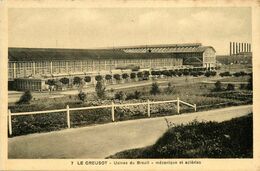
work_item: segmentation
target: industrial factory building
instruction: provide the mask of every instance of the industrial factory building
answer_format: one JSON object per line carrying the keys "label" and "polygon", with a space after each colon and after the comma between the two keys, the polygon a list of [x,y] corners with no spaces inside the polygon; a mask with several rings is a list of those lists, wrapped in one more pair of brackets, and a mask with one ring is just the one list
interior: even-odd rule
{"label": "industrial factory building", "polygon": [[100,74],[100,75],[109,73],[113,75],[115,73],[130,70],[128,69],[139,68],[142,70],[149,70],[172,69],[180,67],[184,65],[191,67],[193,66],[210,68],[211,67],[215,67],[216,63],[216,57],[214,48],[210,46],[203,46],[199,43],[193,44],[178,44],[162,45],[140,46],[133,46],[112,48],[94,49],[68,49],[24,48],[9,48],[8,57],[9,55],[9,83],[14,84],[13,88],[17,90],[24,90],[28,89],[33,90],[40,90],[44,89],[45,80],[52,78],[56,78],[78,76],[84,76],[88,75],[92,77]]}
{"label": "industrial factory building", "polygon": [[225,55],[217,56],[217,60],[219,63],[227,65],[234,64],[252,65],[252,57],[251,44],[249,43],[244,43],[230,42],[229,47],[229,51],[230,49],[229,55]]}

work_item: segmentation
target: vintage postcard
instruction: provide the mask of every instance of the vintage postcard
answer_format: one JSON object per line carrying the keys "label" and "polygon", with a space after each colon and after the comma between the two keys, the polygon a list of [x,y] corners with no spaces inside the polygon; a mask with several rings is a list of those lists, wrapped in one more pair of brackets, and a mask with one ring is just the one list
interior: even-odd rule
{"label": "vintage postcard", "polygon": [[1,151],[0,170],[180,170],[260,170],[259,136],[258,77],[259,68],[260,22],[260,1],[182,1],[76,1],[22,0],[20,1],[0,1],[1,89]]}

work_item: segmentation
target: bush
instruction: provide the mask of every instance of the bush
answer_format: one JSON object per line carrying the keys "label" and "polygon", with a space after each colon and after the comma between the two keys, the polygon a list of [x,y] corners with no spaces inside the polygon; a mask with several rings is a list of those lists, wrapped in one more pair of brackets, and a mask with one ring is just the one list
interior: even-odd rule
{"label": "bush", "polygon": [[104,85],[101,81],[98,81],[96,85],[95,92],[96,90],[97,97],[101,99],[105,97],[105,89],[106,89]]}
{"label": "bush", "polygon": [[85,82],[91,82],[91,77],[90,76],[86,76],[84,79]]}
{"label": "bush", "polygon": [[225,72],[218,74],[222,77],[229,76],[231,76],[230,72]]}
{"label": "bush", "polygon": [[141,97],[141,92],[139,91],[134,91],[136,92],[127,94],[126,100],[136,99],[140,99]]}
{"label": "bush", "polygon": [[61,78],[60,81],[61,83],[66,85],[69,84],[69,79],[64,77],[65,78]]}
{"label": "bush", "polygon": [[174,88],[170,82],[169,81],[167,88],[165,90],[166,93],[170,94],[174,92]]}
{"label": "bush", "polygon": [[85,93],[82,91],[80,91],[78,95],[79,99],[83,102],[85,101],[86,97],[86,93]]}
{"label": "bush", "polygon": [[154,84],[153,82],[150,92],[150,94],[155,95],[160,94],[160,92],[159,85],[155,82]]}
{"label": "bush", "polygon": [[235,90],[235,88],[234,84],[228,84],[226,90],[229,91]]}
{"label": "bush", "polygon": [[114,98],[118,100],[125,100],[126,98],[126,94],[122,91],[118,91],[120,92],[116,92]]}
{"label": "bush", "polygon": [[22,95],[17,103],[18,104],[29,104],[32,99],[32,95],[30,91],[28,90],[26,91],[25,91],[23,95]]}
{"label": "bush", "polygon": [[222,83],[219,81],[218,80],[215,84],[215,89],[213,90],[217,91],[221,91],[222,89]]}

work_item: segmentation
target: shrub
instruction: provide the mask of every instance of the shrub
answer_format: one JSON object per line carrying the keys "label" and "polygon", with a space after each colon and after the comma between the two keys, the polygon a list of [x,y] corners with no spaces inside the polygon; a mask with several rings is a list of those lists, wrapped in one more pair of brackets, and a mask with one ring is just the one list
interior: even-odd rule
{"label": "shrub", "polygon": [[230,91],[235,90],[235,88],[234,84],[228,84],[226,90]]}
{"label": "shrub", "polygon": [[28,90],[26,91],[25,91],[23,95],[22,95],[17,103],[18,104],[29,104],[32,99],[32,95],[30,91]]}
{"label": "shrub", "polygon": [[122,91],[118,91],[120,92],[116,92],[114,98],[118,100],[125,100],[126,98],[126,94]]}
{"label": "shrub", "polygon": [[166,87],[165,92],[170,94],[174,92],[174,88],[170,82],[169,81],[167,88]]}
{"label": "shrub", "polygon": [[122,73],[122,78],[125,79],[126,79],[130,76],[126,73],[124,73],[123,75]]}
{"label": "shrub", "polygon": [[85,82],[91,82],[91,77],[90,76],[86,76],[84,79]]}
{"label": "shrub", "polygon": [[74,77],[73,82],[74,85],[80,85],[82,80],[82,78],[78,77]]}
{"label": "shrub", "polygon": [[153,82],[150,92],[150,94],[155,95],[159,94],[160,92],[159,85],[155,82],[154,84]]}
{"label": "shrub", "polygon": [[222,89],[222,83],[219,81],[218,80],[215,84],[215,89],[213,90],[217,91],[221,91]]}
{"label": "shrub", "polygon": [[126,100],[136,99],[140,99],[141,97],[141,92],[139,91],[134,91],[136,92],[127,94]]}
{"label": "shrub", "polygon": [[227,76],[231,76],[230,72],[225,72],[218,74],[222,77]]}
{"label": "shrub", "polygon": [[104,78],[100,75],[96,75],[98,76],[95,76],[95,80],[98,82],[99,82]]}
{"label": "shrub", "polygon": [[64,77],[65,78],[61,78],[60,81],[61,83],[66,85],[69,84],[69,79]]}
{"label": "shrub", "polygon": [[131,79],[135,79],[136,77],[136,73],[131,73],[130,76]]}
{"label": "shrub", "polygon": [[83,103],[85,101],[86,97],[86,93],[85,93],[82,91],[80,91],[78,95],[78,97]]}
{"label": "shrub", "polygon": [[97,97],[101,99],[105,97],[105,89],[106,89],[104,85],[101,81],[98,81],[96,85],[95,92],[96,90]]}

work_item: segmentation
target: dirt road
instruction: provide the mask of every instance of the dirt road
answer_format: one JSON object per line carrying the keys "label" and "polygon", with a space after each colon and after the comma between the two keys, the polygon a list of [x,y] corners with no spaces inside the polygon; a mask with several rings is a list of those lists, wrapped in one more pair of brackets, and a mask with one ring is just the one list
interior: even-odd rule
{"label": "dirt road", "polygon": [[[46,158],[50,159],[55,158],[103,158],[120,151],[128,149],[142,147],[154,144],[157,139],[167,130],[167,126],[164,117],[160,117],[158,118],[152,118],[119,122],[81,128],[76,128],[53,132],[48,133],[34,134],[24,136],[9,138],[8,143],[9,148],[8,151],[9,158],[24,158],[28,159],[33,158]],[[206,121],[217,121],[219,122],[233,118],[242,116],[252,112],[252,105],[246,105],[208,111],[170,116],[165,117],[174,124],[187,123],[195,119],[199,121],[205,120]]]}

